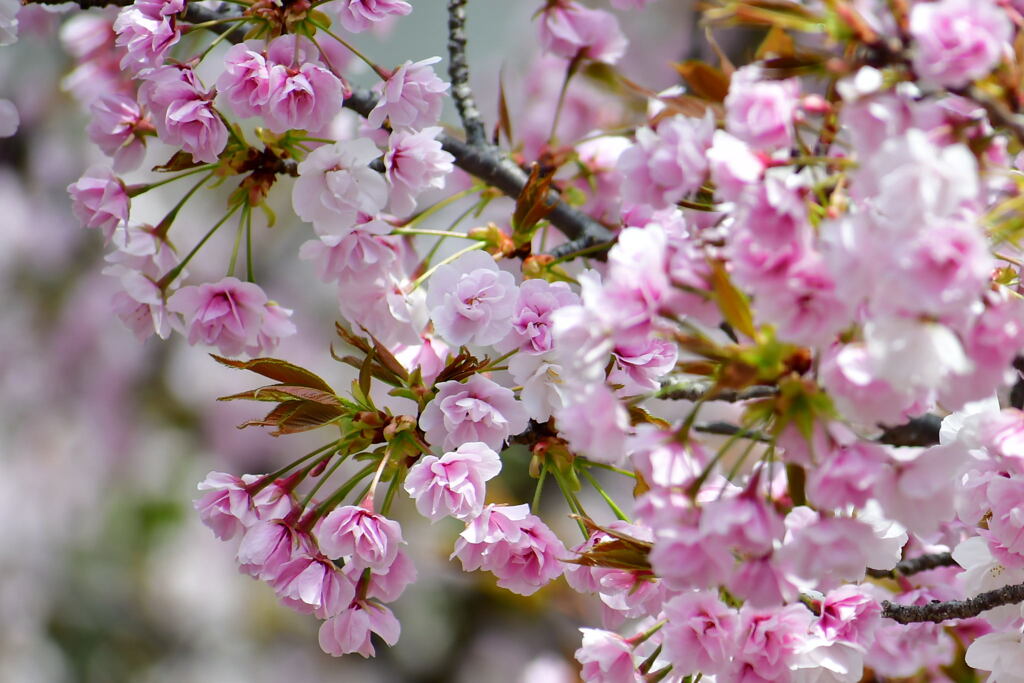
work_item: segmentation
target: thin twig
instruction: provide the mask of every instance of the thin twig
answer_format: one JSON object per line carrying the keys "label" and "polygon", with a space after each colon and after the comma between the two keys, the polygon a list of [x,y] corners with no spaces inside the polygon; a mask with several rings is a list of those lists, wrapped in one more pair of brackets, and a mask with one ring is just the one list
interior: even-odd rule
{"label": "thin twig", "polygon": [[941,567],[958,566],[950,552],[929,554],[900,561],[893,570],[886,570],[868,569],[866,574],[874,578],[894,578],[898,576],[906,576]]}
{"label": "thin twig", "polygon": [[698,423],[692,427],[694,431],[701,433],[725,436],[736,436],[766,443],[770,443],[773,440],[762,432],[746,429],[730,423],[722,422]]}
{"label": "thin twig", "polygon": [[1014,584],[980,594],[970,599],[941,602],[937,601],[923,605],[904,605],[882,600],[882,616],[903,624],[926,622],[940,623],[950,619],[964,619],[974,617],[990,609],[1004,605],[1016,604],[1024,601],[1024,584]]}
{"label": "thin twig", "polygon": [[695,401],[705,398],[710,401],[718,401],[735,402],[774,396],[778,394],[778,388],[774,386],[767,386],[757,385],[738,390],[723,389],[711,394],[714,384],[707,382],[696,382],[675,384],[669,381],[662,384],[662,392],[656,397],[671,400],[684,400]]}
{"label": "thin twig", "polygon": [[486,130],[469,84],[469,68],[466,55],[467,41],[465,26],[466,18],[465,8],[467,0],[448,0],[448,30],[449,74],[451,81],[451,93],[466,133],[466,141],[469,145],[478,146],[486,145]]}

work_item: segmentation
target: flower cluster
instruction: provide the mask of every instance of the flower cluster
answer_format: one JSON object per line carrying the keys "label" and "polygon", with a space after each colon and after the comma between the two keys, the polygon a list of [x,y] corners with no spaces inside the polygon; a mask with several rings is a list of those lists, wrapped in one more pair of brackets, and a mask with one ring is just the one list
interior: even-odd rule
{"label": "flower cluster", "polygon": [[[393,509],[403,504],[433,522],[449,516],[464,525],[451,550],[466,572],[486,571],[507,591],[530,596],[562,577],[574,592],[595,596],[603,628],[585,627],[576,655],[585,681],[860,681],[863,676],[938,678],[964,662],[1001,680],[1018,679],[1024,611],[1009,598],[980,613],[957,601],[1024,583],[1024,420],[1020,355],[1024,350],[1021,149],[1019,12],[1009,3],[944,0],[853,7],[739,0],[708,10],[708,22],[777,22],[748,64],[679,63],[683,85],[661,91],[616,78],[617,91],[642,94],[647,106],[611,106],[579,79],[627,71],[627,44],[615,13],[569,0],[546,0],[535,14],[544,61],[537,72],[565,74],[561,83],[533,82],[520,128],[511,124],[506,93],[494,142],[479,141],[480,120],[456,58],[450,86],[435,73],[436,57],[383,68],[323,24],[335,17],[343,33],[362,32],[413,11],[397,0],[333,0],[316,13],[301,4],[255,4],[243,14],[215,15],[203,27],[251,25],[245,41],[230,29],[193,55],[179,38],[188,12],[182,2],[135,1],[112,20],[72,19],[63,38],[79,62],[67,86],[93,114],[87,131],[114,167],[94,167],[69,188],[74,214],[113,246],[106,272],[123,284],[114,309],[140,338],[175,332],[276,383],[227,397],[276,403],[257,424],[284,434],[324,427],[333,434],[327,445],[269,475],[211,474],[195,507],[220,539],[237,538],[241,570],[270,585],[284,604],[322,620],[319,645],[329,654],[374,654],[373,633],[391,646],[401,630],[388,607],[416,577]],[[253,217],[273,196],[292,209],[287,227],[310,235],[298,252],[322,281],[336,285],[340,335],[353,355],[334,355],[360,373],[345,395],[307,369],[265,356],[298,328],[255,281]],[[225,215],[180,258],[181,208],[200,188],[235,178]],[[187,268],[217,230],[236,216],[237,232],[226,276],[188,284]],[[189,175],[198,181],[156,226],[135,219],[139,195]],[[120,175],[140,166],[152,135],[175,150],[163,180],[130,185]],[[515,467],[537,480],[531,502],[488,493],[487,484]],[[366,61],[380,81],[370,90],[355,89],[343,69],[351,56]],[[438,125],[449,90],[467,126],[465,143]],[[572,515],[583,537],[570,551],[553,519]],[[655,12],[650,0],[615,0],[614,11]],[[462,39],[459,3],[452,3],[453,50]],[[544,492],[559,488],[566,506],[555,514]],[[625,478],[626,502],[609,494],[612,478]],[[233,275],[245,244],[246,281]]]}

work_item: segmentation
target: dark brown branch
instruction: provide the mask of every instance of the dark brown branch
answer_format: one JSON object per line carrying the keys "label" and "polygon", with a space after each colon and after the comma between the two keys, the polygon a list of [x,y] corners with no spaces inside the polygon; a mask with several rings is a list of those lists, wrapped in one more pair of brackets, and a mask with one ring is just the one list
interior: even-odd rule
{"label": "dark brown branch", "polygon": [[713,384],[706,382],[697,382],[674,385],[670,381],[662,385],[662,392],[657,398],[672,400],[684,400],[695,401],[703,399],[720,401],[735,402],[746,400],[770,397],[778,394],[778,388],[773,386],[753,386],[739,390],[721,390],[711,395]]}
{"label": "dark brown branch", "polygon": [[925,447],[939,444],[939,432],[941,425],[941,417],[929,414],[920,417],[914,418],[902,425],[886,428],[877,440],[881,443],[897,446],[918,446]]}
{"label": "dark brown branch", "polygon": [[906,576],[941,567],[958,566],[950,552],[942,553],[928,554],[913,558],[900,561],[893,570],[883,570],[867,569],[867,575],[876,578],[894,578],[899,575]]}
{"label": "dark brown branch", "polygon": [[486,130],[469,84],[469,69],[466,56],[467,42],[465,26],[466,19],[465,8],[467,0],[448,0],[448,32],[449,70],[452,96],[464,127],[467,144],[475,146],[486,145]]}
{"label": "dark brown branch", "polygon": [[771,442],[771,438],[760,432],[746,429],[730,423],[722,422],[711,422],[694,425],[693,430],[699,433],[727,436],[738,436],[752,440],[767,443]]}
{"label": "dark brown branch", "polygon": [[1024,584],[1015,584],[981,594],[976,597],[961,601],[934,602],[923,605],[903,605],[882,600],[882,616],[904,624],[927,622],[939,623],[951,619],[964,619],[974,617],[990,609],[1004,605],[1016,604],[1024,601]]}

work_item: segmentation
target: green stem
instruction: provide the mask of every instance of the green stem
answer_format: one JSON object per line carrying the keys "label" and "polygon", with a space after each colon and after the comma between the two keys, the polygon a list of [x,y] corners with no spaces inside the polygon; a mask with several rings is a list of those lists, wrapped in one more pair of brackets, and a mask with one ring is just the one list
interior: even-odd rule
{"label": "green stem", "polygon": [[542,467],[535,490],[531,506],[531,512],[534,514],[538,514],[543,487],[548,471],[548,464],[545,462]]}
{"label": "green stem", "polygon": [[305,509],[318,491],[330,478],[335,472],[346,460],[347,456],[343,455],[326,471],[320,476],[319,480],[303,499],[300,505],[300,509]]}
{"label": "green stem", "polygon": [[404,469],[402,473],[397,473],[391,481],[380,509],[380,514],[385,517],[389,512],[395,495],[404,477]]}
{"label": "green stem", "polygon": [[[428,267],[441,245],[444,243],[447,237],[442,236],[433,245],[423,260],[423,267]],[[477,203],[469,207],[456,218],[449,227],[449,231],[453,231],[462,221],[470,215],[481,202]]]}
{"label": "green stem", "polygon": [[576,470],[588,480],[598,493],[602,497],[619,520],[629,522],[629,519],[601,486],[594,476],[590,474],[585,468],[580,468]]}
{"label": "green stem", "polygon": [[[232,31],[224,31],[217,36],[203,51],[199,56],[197,60],[198,62],[202,62],[215,47],[231,35]],[[245,17],[251,19],[255,17]]]}
{"label": "green stem", "polygon": [[408,291],[411,292],[418,288],[424,282],[440,267],[453,262],[462,256],[470,252],[484,248],[486,244],[482,242],[475,242],[474,244],[467,247],[444,259],[435,265],[431,267],[414,281]]}
{"label": "green stem", "polygon": [[188,28],[188,32],[190,33],[196,30],[203,29],[227,23],[230,23],[242,21],[248,21],[253,18],[249,16],[241,16],[237,17],[227,17],[189,25]]}
{"label": "green stem", "polygon": [[248,214],[251,210],[248,205],[244,205],[239,219],[239,223],[229,263],[228,270],[228,276],[234,276],[237,259],[241,244],[242,236]]}
{"label": "green stem", "polygon": [[151,190],[201,172],[211,170],[217,166],[214,164],[206,164],[190,169],[180,174],[150,184],[146,184],[135,186],[130,186],[127,188],[129,197],[133,198]]}
{"label": "green stem", "polygon": [[[155,229],[155,235],[161,239],[165,238],[172,224],[180,210],[196,191],[212,177],[213,173],[211,172],[190,188],[186,193],[157,225]],[[177,178],[171,179],[176,180]]]}
{"label": "green stem", "polygon": [[327,512],[332,509],[345,498],[358,483],[376,469],[378,463],[371,463],[358,472],[342,486],[338,489],[327,499],[317,507],[313,514],[312,520],[309,524],[310,528],[314,522]]}
{"label": "green stem", "polygon": [[576,521],[585,540],[589,538],[589,534],[585,525],[580,517],[585,517],[586,515],[578,500],[568,488],[557,468],[552,468],[551,471],[554,478],[567,503],[568,507],[577,518]]}
{"label": "green stem", "polygon": [[635,479],[636,479],[636,473],[631,471],[627,470],[603,463],[587,460],[580,461],[587,467],[596,467]]}
{"label": "green stem", "polygon": [[552,124],[547,143],[549,147],[553,147],[556,143],[557,139],[557,130],[561,115],[563,110],[569,84],[581,61],[580,55],[576,55],[568,64],[560,91]]}
{"label": "green stem", "polygon": [[420,235],[446,237],[453,237],[476,240],[477,238],[470,237],[469,234],[452,231],[439,230],[421,229],[397,228],[390,234],[399,235]]}
{"label": "green stem", "polygon": [[333,447],[337,447],[338,441],[333,441],[318,448],[295,460],[276,471],[263,477],[251,492],[253,495],[263,488],[301,464],[314,457]]}
{"label": "green stem", "polygon": [[165,289],[176,279],[181,272],[215,232],[235,213],[242,204],[236,204],[229,209],[228,213],[217,222],[203,237],[179,264],[157,282],[158,288]]}
{"label": "green stem", "polygon": [[476,372],[480,373],[492,371],[500,369],[508,369],[506,368],[500,368],[498,365],[518,353],[519,349],[517,348],[490,362],[485,366],[481,368]]}
{"label": "green stem", "polygon": [[252,212],[251,207],[247,207],[245,235],[246,237],[246,273],[248,282],[255,282],[252,240]]}
{"label": "green stem", "polygon": [[358,58],[369,66],[382,80],[386,81],[390,78],[391,74],[372,61],[347,41],[343,39],[334,33],[327,27],[315,21],[311,21],[311,23],[341,44]]}
{"label": "green stem", "polygon": [[480,192],[480,188],[475,186],[468,189],[461,191],[443,199],[428,207],[406,220],[400,227],[403,228],[409,228],[420,222],[426,218],[455,202],[466,197]]}

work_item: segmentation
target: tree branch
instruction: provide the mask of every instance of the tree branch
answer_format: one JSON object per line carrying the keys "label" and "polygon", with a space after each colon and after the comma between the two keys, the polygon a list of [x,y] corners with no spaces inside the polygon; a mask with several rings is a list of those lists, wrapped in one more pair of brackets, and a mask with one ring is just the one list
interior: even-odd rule
{"label": "tree branch", "polygon": [[939,433],[942,419],[935,415],[927,414],[910,420],[902,425],[886,428],[877,440],[881,443],[897,446],[916,446],[927,447],[939,444]]}
{"label": "tree branch", "polygon": [[703,399],[714,401],[736,402],[753,399],[770,397],[778,394],[778,388],[774,386],[766,386],[758,385],[739,390],[732,390],[724,389],[712,394],[713,384],[709,382],[694,382],[673,384],[672,380],[662,383],[662,392],[656,397],[669,400],[684,400],[695,401]]}
{"label": "tree branch", "polygon": [[[455,157],[455,165],[512,198],[518,198],[527,183],[528,174],[501,151],[488,144],[480,145],[464,142],[446,134],[441,134],[439,138],[443,148]],[[583,240],[589,245],[610,242],[614,237],[610,230],[587,215],[562,201],[557,193],[552,190],[547,200],[554,204],[554,208],[545,218],[571,240]],[[376,105],[377,99],[370,91],[357,89],[346,97],[343,106],[366,117]],[[189,23],[201,23],[230,16],[195,4],[187,4],[183,20]],[[73,0],[80,8],[87,9],[111,5],[124,6],[131,4],[128,0]],[[235,24],[209,26],[208,29],[219,33],[232,32],[228,37],[229,42],[239,43],[245,32],[236,30]],[[65,4],[58,0],[21,0],[27,4]],[[451,5],[463,6],[466,0],[450,0]],[[472,125],[467,125],[467,135],[471,136]]]}
{"label": "tree branch", "polygon": [[712,422],[694,425],[693,430],[699,433],[727,436],[735,436],[735,435],[755,441],[769,443],[773,440],[766,435],[760,432],[746,429],[730,423],[724,422]]}
{"label": "tree branch", "polygon": [[950,552],[942,553],[928,554],[913,558],[900,561],[893,570],[884,570],[868,569],[866,574],[874,578],[894,578],[898,576],[906,576],[941,567],[958,566]]}
{"label": "tree branch", "polygon": [[934,602],[923,605],[904,605],[882,600],[882,616],[904,624],[924,622],[938,623],[950,619],[964,619],[976,616],[987,610],[1004,605],[1016,604],[1024,601],[1024,584],[1013,584],[961,601]]}
{"label": "tree branch", "polygon": [[452,96],[466,132],[466,142],[472,146],[486,145],[486,130],[469,84],[469,69],[466,56],[467,40],[465,28],[466,17],[465,12],[466,0],[448,0],[448,32],[449,70]]}

